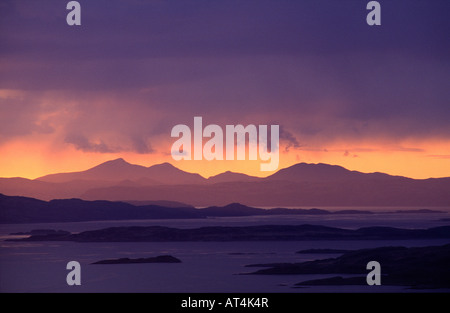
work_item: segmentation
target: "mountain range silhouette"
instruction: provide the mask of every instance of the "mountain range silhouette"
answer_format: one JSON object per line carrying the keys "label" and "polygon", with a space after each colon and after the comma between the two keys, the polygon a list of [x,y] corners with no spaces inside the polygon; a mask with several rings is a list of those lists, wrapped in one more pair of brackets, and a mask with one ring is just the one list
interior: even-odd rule
{"label": "mountain range silhouette", "polygon": [[33,180],[22,178],[0,178],[0,193],[11,196],[23,196],[46,200],[66,198],[78,198],[86,200],[103,200],[131,202],[142,201],[154,204],[158,201],[184,203],[196,206],[225,205],[234,202],[250,205],[267,207],[288,206],[450,206],[450,178],[413,179],[400,176],[393,176],[382,173],[365,173],[348,170],[338,165],[300,163],[280,170],[272,175],[263,178],[250,176],[240,173],[226,172],[206,179],[199,174],[182,171],[169,163],[158,164],[148,167],[131,164],[120,158],[115,160],[108,161],[87,170],[78,172],[50,174]]}

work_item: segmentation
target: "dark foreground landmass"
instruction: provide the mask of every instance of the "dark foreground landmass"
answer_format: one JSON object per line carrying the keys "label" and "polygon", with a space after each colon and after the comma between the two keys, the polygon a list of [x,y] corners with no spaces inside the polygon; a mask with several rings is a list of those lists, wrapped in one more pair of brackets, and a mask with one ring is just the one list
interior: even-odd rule
{"label": "dark foreground landmass", "polygon": [[102,260],[92,263],[93,264],[129,264],[150,263],[181,263],[181,260],[170,255],[162,255],[162,256],[143,258],[132,259],[128,258],[111,259],[107,260]]}
{"label": "dark foreground landmass", "polygon": [[[223,206],[214,206],[198,209],[188,205],[177,207],[176,204],[183,205],[182,203],[137,201],[130,203],[114,201],[87,201],[79,199],[59,199],[48,201],[44,201],[32,198],[15,196],[7,196],[0,193],[0,223],[41,223],[64,222],[75,222],[105,220],[158,219],[199,219],[221,217],[263,216],[282,215],[313,215],[374,214],[374,212],[366,210],[342,210],[332,211],[314,208],[310,209],[298,209],[279,208],[265,209],[252,207],[237,203],[233,203]],[[445,211],[422,209],[402,211],[390,211],[381,213],[446,213]],[[157,203],[166,205],[149,204],[147,203]]]}
{"label": "dark foreground landmass", "polygon": [[405,229],[386,227],[367,227],[354,230],[316,225],[270,225],[235,227],[205,227],[190,229],[182,229],[158,226],[144,226],[114,227],[89,231],[73,234],[61,231],[42,234],[32,235],[26,238],[9,240],[36,241],[65,241],[88,242],[135,242],[214,241],[285,241],[308,240],[393,240],[450,238],[450,226],[444,226],[425,229]]}
{"label": "dark foreground landmass", "polygon": [[249,274],[258,275],[282,275],[305,274],[360,274],[364,276],[348,277],[334,276],[329,278],[299,282],[296,286],[327,285],[367,285],[366,276],[369,272],[366,268],[368,262],[375,261],[380,262],[381,272],[381,285],[393,285],[408,286],[416,288],[450,288],[450,244],[441,246],[419,247],[410,248],[402,247],[385,247],[370,249],[363,249],[348,252],[339,257],[298,263],[253,264],[246,267],[263,267],[265,268]]}

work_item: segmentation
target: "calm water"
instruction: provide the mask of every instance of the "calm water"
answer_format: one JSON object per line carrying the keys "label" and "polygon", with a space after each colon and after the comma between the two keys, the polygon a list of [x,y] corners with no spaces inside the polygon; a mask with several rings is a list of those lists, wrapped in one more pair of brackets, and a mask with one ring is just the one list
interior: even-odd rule
{"label": "calm water", "polygon": [[[46,228],[67,230],[73,232],[114,226],[145,225],[159,225],[189,228],[204,226],[237,226],[271,224],[314,224],[350,228],[356,228],[368,226],[388,226],[408,228],[426,228],[450,224],[440,219],[448,218],[449,213],[429,214],[388,214],[381,213],[373,215],[299,216],[248,217],[240,218],[220,218],[201,220],[156,220],[138,221],[65,223],[0,225],[0,292],[200,292],[336,292],[412,292],[402,287],[376,286],[315,287],[296,289],[292,288],[294,284],[306,280],[328,277],[331,275],[276,275],[272,276],[236,275],[257,270],[257,268],[245,268],[246,264],[280,262],[299,262],[321,258],[335,257],[335,255],[294,254],[298,250],[314,248],[332,248],[353,249],[377,247],[390,245],[417,246],[442,245],[450,242],[450,240],[365,241],[338,241],[256,242],[193,242],[143,243],[86,243],[64,242],[11,242],[3,241],[13,232],[25,231]],[[181,264],[154,264],[94,265],[90,263],[103,259],[126,257],[133,258],[157,256],[157,255],[170,254],[182,260]],[[81,286],[69,287],[66,283],[66,264],[73,260],[81,263]]]}

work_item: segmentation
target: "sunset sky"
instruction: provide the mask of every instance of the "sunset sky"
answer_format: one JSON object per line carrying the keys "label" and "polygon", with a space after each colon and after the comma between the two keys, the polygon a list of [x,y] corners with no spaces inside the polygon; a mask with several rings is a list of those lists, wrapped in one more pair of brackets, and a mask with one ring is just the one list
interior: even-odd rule
{"label": "sunset sky", "polygon": [[335,164],[363,172],[380,172],[417,178],[450,176],[450,0],[381,1],[381,26],[367,26],[366,0],[311,0],[303,1],[281,0],[187,0],[169,1],[111,0],[81,1],[81,26],[67,26],[67,1],[56,0],[40,1],[4,0],[0,3],[0,177],[19,177],[34,178],[51,173],[84,170],[105,161],[122,157],[127,161],[145,166],[165,162],[206,177],[228,170],[261,176],[270,174],[259,170],[260,161],[174,161],[169,153],[175,139],[170,136],[173,125],[184,124],[193,127],[194,116],[202,116],[204,124],[280,125],[280,169],[299,162]]}

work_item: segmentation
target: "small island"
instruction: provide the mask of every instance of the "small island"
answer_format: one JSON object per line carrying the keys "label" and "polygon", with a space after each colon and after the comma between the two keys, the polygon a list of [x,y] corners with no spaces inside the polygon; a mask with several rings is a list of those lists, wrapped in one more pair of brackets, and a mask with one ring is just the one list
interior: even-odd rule
{"label": "small island", "polygon": [[132,264],[153,263],[181,263],[181,260],[170,255],[162,255],[162,256],[143,258],[132,259],[128,258],[110,259],[106,260],[102,260],[92,263],[93,264]]}
{"label": "small island", "polygon": [[62,230],[46,229],[36,229],[34,230],[33,230],[25,232],[16,232],[8,234],[10,235],[18,235],[25,236],[23,235],[38,236],[63,236],[70,235],[70,232]]}
{"label": "small island", "polygon": [[304,249],[306,250],[302,250],[295,252],[298,254],[341,254],[346,253],[351,251],[353,250],[337,249]]}

